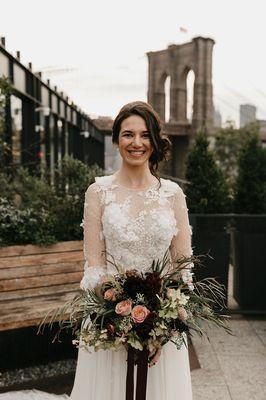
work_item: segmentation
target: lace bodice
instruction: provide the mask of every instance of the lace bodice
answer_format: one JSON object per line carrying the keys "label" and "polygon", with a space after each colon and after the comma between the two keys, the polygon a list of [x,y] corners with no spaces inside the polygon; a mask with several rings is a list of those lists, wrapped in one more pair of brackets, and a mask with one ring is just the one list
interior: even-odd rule
{"label": "lace bodice", "polygon": [[[192,231],[188,218],[188,211],[185,196],[180,186],[172,181],[161,178],[161,188],[158,183],[146,189],[127,188],[119,183],[114,175],[95,177],[95,182],[88,187],[85,196],[83,225],[84,233],[84,255],[85,259],[84,276],[81,282],[81,289],[93,288],[104,274],[116,272],[110,260],[113,256],[115,263],[127,269],[133,268],[143,271],[149,268],[153,259],[161,259],[169,248],[172,261],[178,256],[188,256],[192,255],[191,239]],[[192,274],[187,270],[187,278]]]}

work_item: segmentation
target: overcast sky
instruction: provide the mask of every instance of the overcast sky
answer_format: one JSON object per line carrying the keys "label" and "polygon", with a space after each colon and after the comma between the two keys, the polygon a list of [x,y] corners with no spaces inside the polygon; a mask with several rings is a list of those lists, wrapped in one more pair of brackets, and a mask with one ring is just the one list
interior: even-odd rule
{"label": "overcast sky", "polygon": [[[44,0],[14,0],[9,2],[1,0],[0,35],[6,37],[6,49],[12,53],[20,49],[22,63],[32,62],[34,70],[44,70],[53,83],[61,90],[67,93],[74,102],[90,115],[109,115],[113,117],[124,103],[137,99],[147,100],[147,61],[146,52],[164,49],[171,43],[184,43],[199,35],[211,37],[216,41],[213,56],[213,71],[214,103],[222,114],[223,120],[232,119],[239,123],[239,104],[244,103],[252,103],[258,107],[257,118],[266,119],[266,58],[265,49],[266,27],[266,4],[264,0],[163,0],[93,0]],[[180,32],[180,27],[187,28],[187,33]]]}

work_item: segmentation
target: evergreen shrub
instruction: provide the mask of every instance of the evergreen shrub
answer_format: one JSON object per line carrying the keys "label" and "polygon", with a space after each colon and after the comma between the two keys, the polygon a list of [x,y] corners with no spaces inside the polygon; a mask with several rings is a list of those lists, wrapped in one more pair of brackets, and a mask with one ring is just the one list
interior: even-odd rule
{"label": "evergreen shrub", "polygon": [[236,180],[235,189],[234,212],[240,214],[266,214],[266,149],[262,147],[259,135],[255,133],[246,140],[241,149],[238,159],[238,175]]}
{"label": "evergreen shrub", "polygon": [[216,164],[214,154],[209,148],[209,143],[205,130],[200,130],[196,136],[194,144],[188,155],[186,166],[186,179],[189,183],[186,189],[187,203],[190,213],[211,213],[227,213],[231,211],[231,200],[229,194],[229,189],[223,172],[220,167]]}

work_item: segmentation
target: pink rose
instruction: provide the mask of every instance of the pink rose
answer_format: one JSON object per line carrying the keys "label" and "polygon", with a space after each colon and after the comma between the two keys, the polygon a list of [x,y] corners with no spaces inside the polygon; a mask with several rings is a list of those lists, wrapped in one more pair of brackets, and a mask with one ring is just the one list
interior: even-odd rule
{"label": "pink rose", "polygon": [[115,294],[115,290],[114,288],[111,288],[107,289],[104,293],[104,299],[108,301],[115,301],[116,299]]}
{"label": "pink rose", "polygon": [[122,316],[126,316],[130,314],[132,309],[132,301],[130,300],[125,300],[118,303],[117,304],[115,308],[115,312],[120,315]]}
{"label": "pink rose", "polygon": [[150,312],[145,306],[137,305],[132,309],[131,316],[135,324],[136,323],[142,323],[150,313]]}

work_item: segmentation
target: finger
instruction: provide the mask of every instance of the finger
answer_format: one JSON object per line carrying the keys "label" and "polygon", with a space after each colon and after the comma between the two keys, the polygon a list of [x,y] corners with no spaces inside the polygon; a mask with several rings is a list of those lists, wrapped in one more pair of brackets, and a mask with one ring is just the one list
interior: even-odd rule
{"label": "finger", "polygon": [[152,359],[149,364],[150,367],[154,365],[155,365],[159,358],[161,354],[161,349],[158,349],[156,353]]}

